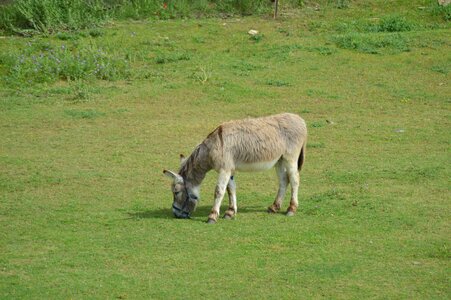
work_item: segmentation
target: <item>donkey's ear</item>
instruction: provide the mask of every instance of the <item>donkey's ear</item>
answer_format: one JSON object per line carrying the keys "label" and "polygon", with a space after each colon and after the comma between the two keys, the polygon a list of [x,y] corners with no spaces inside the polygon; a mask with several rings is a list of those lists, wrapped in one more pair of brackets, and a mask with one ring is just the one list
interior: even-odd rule
{"label": "donkey's ear", "polygon": [[174,180],[175,181],[179,182],[183,182],[183,177],[178,174],[172,171],[168,170],[164,170],[163,173],[167,176]]}
{"label": "donkey's ear", "polygon": [[182,164],[186,161],[186,157],[182,154],[180,154],[180,164]]}

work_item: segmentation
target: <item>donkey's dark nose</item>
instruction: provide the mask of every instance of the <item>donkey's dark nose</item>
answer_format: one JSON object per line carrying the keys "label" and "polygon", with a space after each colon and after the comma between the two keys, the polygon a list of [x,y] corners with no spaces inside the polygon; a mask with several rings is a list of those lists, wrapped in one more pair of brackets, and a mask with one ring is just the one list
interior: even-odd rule
{"label": "donkey's dark nose", "polygon": [[176,209],[174,206],[173,208],[173,213],[174,217],[181,219],[185,219],[190,218],[190,214],[187,212],[183,211],[179,209]]}
{"label": "donkey's dark nose", "polygon": [[184,213],[178,214],[174,213],[174,216],[179,219],[189,219],[190,217],[188,213],[182,212]]}

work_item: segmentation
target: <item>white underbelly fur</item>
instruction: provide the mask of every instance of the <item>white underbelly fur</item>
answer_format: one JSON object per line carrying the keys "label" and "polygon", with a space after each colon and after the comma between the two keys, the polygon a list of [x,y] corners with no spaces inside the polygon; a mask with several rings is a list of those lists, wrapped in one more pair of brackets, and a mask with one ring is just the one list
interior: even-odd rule
{"label": "white underbelly fur", "polygon": [[277,163],[278,159],[275,159],[277,160],[263,162],[249,163],[237,163],[236,166],[236,170],[238,171],[249,172],[258,171],[262,171],[267,170],[271,168]]}

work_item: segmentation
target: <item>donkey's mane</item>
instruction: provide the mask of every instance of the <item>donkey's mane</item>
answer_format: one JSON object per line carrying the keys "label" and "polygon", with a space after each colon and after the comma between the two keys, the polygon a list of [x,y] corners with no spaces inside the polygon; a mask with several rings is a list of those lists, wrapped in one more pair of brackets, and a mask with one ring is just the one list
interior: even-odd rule
{"label": "donkey's mane", "polygon": [[180,169],[178,173],[186,180],[187,178],[192,184],[196,185],[200,184],[203,179],[205,178],[205,174],[208,168],[207,162],[205,161],[206,147],[205,143],[201,143],[195,148],[191,154],[182,164]]}

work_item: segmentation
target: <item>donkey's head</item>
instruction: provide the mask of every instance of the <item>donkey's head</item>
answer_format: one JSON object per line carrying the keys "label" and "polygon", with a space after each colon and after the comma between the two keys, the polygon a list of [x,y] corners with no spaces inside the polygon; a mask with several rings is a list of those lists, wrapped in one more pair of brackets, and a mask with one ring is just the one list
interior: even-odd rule
{"label": "donkey's head", "polygon": [[189,218],[192,212],[195,210],[198,200],[197,192],[193,188],[190,183],[185,181],[182,176],[172,171],[164,170],[164,174],[172,179],[171,190],[173,194],[173,200],[172,209],[173,213],[176,218]]}

